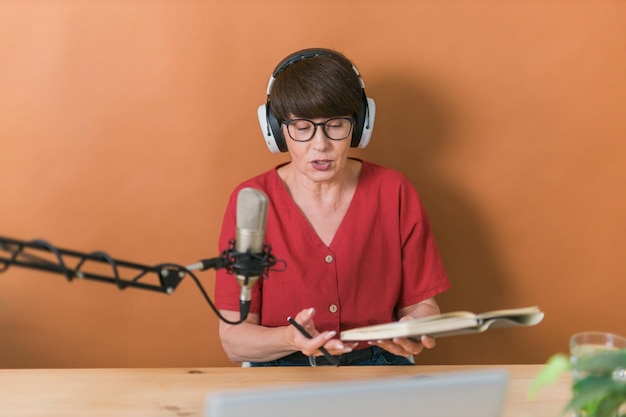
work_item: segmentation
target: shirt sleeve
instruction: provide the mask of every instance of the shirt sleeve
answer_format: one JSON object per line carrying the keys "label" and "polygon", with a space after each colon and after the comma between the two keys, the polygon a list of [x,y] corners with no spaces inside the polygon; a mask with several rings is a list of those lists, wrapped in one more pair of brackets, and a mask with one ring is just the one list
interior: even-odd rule
{"label": "shirt sleeve", "polygon": [[400,221],[401,227],[402,251],[403,286],[401,296],[398,307],[404,307],[412,305],[441,293],[450,288],[451,286],[444,267],[427,214],[419,198],[416,190],[407,179],[401,187]]}

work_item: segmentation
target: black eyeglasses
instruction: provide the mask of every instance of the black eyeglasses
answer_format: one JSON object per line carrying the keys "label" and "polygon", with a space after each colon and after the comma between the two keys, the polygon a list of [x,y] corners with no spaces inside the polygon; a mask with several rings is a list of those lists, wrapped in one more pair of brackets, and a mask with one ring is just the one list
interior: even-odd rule
{"label": "black eyeglasses", "polygon": [[332,140],[342,140],[347,138],[351,133],[354,122],[354,118],[333,118],[324,122],[316,123],[307,119],[298,118],[284,121],[283,124],[287,126],[288,135],[295,141],[300,142],[305,142],[311,140],[314,136],[318,126],[321,126],[326,137]]}

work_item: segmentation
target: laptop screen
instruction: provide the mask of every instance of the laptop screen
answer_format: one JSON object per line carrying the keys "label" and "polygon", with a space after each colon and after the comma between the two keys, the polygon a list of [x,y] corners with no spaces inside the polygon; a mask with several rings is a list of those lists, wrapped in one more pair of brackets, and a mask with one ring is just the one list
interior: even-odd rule
{"label": "laptop screen", "polygon": [[205,407],[205,417],[305,417],[338,416],[381,417],[388,415],[398,417],[500,417],[506,393],[508,374],[503,370],[477,370],[449,373],[437,373],[369,380],[303,384],[295,386],[217,392],[207,397]]}

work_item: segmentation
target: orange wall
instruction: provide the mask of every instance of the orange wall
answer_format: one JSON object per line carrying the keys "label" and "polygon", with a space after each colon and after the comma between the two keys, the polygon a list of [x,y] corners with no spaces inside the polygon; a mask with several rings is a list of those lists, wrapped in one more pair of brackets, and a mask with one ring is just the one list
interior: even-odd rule
{"label": "orange wall", "polygon": [[[439,340],[438,348],[419,357],[422,363],[487,363],[542,362],[553,352],[566,349],[567,337],[577,330],[596,329],[626,334],[623,299],[626,289],[626,200],[624,181],[626,174],[626,8],[623,1],[388,1],[340,2],[176,0],[105,2],[8,0],[0,6],[0,235],[23,239],[44,238],[58,246],[83,251],[104,250],[116,258],[148,264],[173,262],[185,265],[217,254],[217,236],[228,193],[237,183],[286,159],[267,152],[256,122],[256,109],[263,101],[267,79],[276,62],[295,49],[316,46],[336,48],[351,57],[363,73],[369,95],[378,102],[377,124],[371,146],[353,155],[400,169],[418,186],[428,211],[454,288],[439,299],[444,310],[483,310],[539,304],[547,313],[540,326]],[[0,367],[149,367],[229,365],[217,339],[217,320],[190,279],[170,296],[90,282],[67,282],[60,276],[13,267],[0,275]],[[213,272],[199,274],[212,295]]]}

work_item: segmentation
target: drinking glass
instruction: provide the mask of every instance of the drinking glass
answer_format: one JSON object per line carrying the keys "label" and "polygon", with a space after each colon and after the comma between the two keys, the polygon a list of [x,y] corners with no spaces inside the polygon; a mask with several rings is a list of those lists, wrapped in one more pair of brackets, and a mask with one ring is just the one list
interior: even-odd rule
{"label": "drinking glass", "polygon": [[[576,364],[578,360],[584,356],[592,354],[600,350],[611,350],[626,349],[626,338],[618,335],[606,332],[582,332],[571,335],[570,342],[570,360],[573,366]],[[581,378],[581,375],[573,373],[574,382]]]}
{"label": "drinking glass", "polygon": [[[571,336],[569,345],[570,351],[570,362],[574,368],[576,363],[582,358],[593,354],[603,350],[617,350],[626,349],[626,338],[618,335],[606,332],[581,332]],[[573,369],[572,374],[573,384],[589,374]],[[573,415],[577,417],[585,416],[585,412],[578,412]]]}

